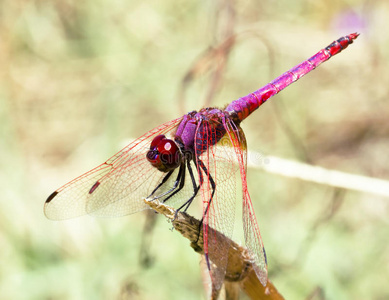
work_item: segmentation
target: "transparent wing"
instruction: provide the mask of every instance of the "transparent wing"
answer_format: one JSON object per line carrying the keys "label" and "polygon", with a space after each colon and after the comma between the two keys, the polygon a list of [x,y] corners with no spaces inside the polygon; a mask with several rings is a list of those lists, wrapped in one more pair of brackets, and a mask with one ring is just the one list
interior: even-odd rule
{"label": "transparent wing", "polygon": [[[247,186],[246,174],[247,172],[247,149],[246,140],[243,132],[239,127],[239,130],[228,130],[227,132],[233,145],[239,165],[242,184],[243,201],[242,214],[244,230],[245,242],[247,249],[248,249],[255,264],[254,269],[262,285],[266,286],[267,282],[267,259],[259,228],[252,203],[250,197]],[[227,127],[235,126],[232,122],[227,124]]]}
{"label": "transparent wing", "polygon": [[[198,128],[195,141],[196,151],[199,155],[196,156],[198,173],[201,175],[203,182],[201,189],[201,193],[203,205],[203,223],[204,251],[208,268],[210,272],[213,288],[219,290],[223,284],[228,260],[228,251],[230,246],[226,239],[222,239],[217,236],[221,233],[230,238],[232,237],[235,215],[236,189],[236,173],[239,169],[237,163],[234,147],[225,131],[227,128],[223,124],[215,125],[205,121]],[[217,144],[213,145],[212,141],[219,140]],[[201,149],[207,149],[207,150],[201,153]],[[221,139],[220,140],[220,135],[224,135]]]}
{"label": "transparent wing", "polygon": [[173,138],[177,127],[182,119],[182,117],[166,123],[148,132],[130,144],[99,166],[73,180],[60,188],[50,195],[44,206],[45,215],[50,219],[66,219],[87,214],[102,216],[120,216],[130,214],[148,208],[143,202],[142,197],[147,197],[159,183],[166,174],[157,170],[146,160],[146,154],[149,148],[151,140],[157,135],[164,134],[169,138]]}
{"label": "transparent wing", "polygon": [[[198,179],[197,169],[192,166],[193,181],[185,164],[185,166],[182,177],[179,177],[180,167],[176,168],[167,180],[161,186],[160,184],[168,173],[162,173],[152,166],[145,158],[147,152],[142,152],[140,161],[129,165],[123,166],[123,170],[116,170],[104,178],[104,188],[100,190],[96,190],[87,202],[87,211],[90,215],[107,217],[114,216],[121,216],[136,212],[149,207],[144,204],[143,198],[150,196],[153,191],[159,186],[154,194],[149,198],[158,198],[159,201],[164,202],[171,206],[175,206],[180,203],[185,202],[193,196],[195,188],[199,184]],[[181,182],[182,188],[179,188]],[[115,201],[110,200],[115,198]]]}

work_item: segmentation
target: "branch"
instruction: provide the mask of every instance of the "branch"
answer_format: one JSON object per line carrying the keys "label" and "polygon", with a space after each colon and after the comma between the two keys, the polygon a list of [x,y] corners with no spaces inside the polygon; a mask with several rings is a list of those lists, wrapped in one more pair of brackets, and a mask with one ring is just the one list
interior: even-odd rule
{"label": "branch", "polygon": [[[252,265],[252,260],[247,249],[239,245],[216,230],[215,238],[218,245],[225,245],[229,247],[228,254],[228,263],[225,276],[225,285],[227,288],[227,294],[230,299],[237,299],[237,294],[233,287],[237,285],[252,299],[283,299],[272,283],[268,280],[266,287],[262,285],[256,275]],[[157,200],[145,199],[145,203],[150,206],[153,210],[163,215],[171,221],[175,229],[191,242],[190,246],[199,254],[204,254],[203,245],[203,241],[202,226],[200,226],[200,221],[187,214],[188,213],[178,212],[173,208],[162,203]],[[210,257],[211,261],[218,267],[217,252],[215,257]],[[217,299],[219,292],[214,289],[212,291],[212,299]]]}
{"label": "branch", "polygon": [[248,156],[248,167],[252,167],[258,169],[262,169],[268,172],[288,177],[297,178],[308,181],[335,187],[358,191],[382,196],[389,197],[389,181],[381,179],[352,174],[311,165],[295,161],[272,156],[264,156],[264,155],[254,151],[249,151]]}

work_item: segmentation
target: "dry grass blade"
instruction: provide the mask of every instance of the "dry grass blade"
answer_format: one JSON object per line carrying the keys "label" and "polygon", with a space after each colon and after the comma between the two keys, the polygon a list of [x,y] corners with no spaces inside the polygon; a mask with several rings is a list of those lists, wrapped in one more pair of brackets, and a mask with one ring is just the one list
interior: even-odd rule
{"label": "dry grass blade", "polygon": [[[242,247],[219,232],[216,232],[217,244],[229,246],[228,259],[228,265],[226,270],[225,281],[228,287],[227,292],[229,299],[237,299],[236,285],[239,285],[244,292],[248,295],[250,299],[284,299],[271,282],[268,280],[266,287],[261,284],[254,271],[252,265],[251,258],[246,248]],[[166,205],[156,200],[144,199],[145,203],[150,206],[153,210],[163,215],[167,218],[172,221],[173,227],[191,242],[191,247],[200,254],[203,254],[203,241],[202,228],[200,225],[200,221],[189,215],[182,212],[178,212],[173,208]],[[212,299],[217,299],[219,291],[212,290]],[[218,266],[217,258],[210,259]]]}
{"label": "dry grass blade", "polygon": [[273,156],[267,156],[264,158],[262,154],[253,151],[249,151],[248,167],[250,167],[262,169],[270,173],[278,174],[287,177],[298,178],[303,180],[340,188],[373,194],[381,196],[389,197],[389,181],[381,179],[359,175],[352,174],[324,168]]}

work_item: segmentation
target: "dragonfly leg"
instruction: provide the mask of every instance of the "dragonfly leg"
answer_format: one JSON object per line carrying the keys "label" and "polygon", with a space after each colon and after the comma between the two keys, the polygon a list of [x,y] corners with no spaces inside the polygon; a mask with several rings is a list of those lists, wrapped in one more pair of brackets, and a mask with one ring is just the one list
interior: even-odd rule
{"label": "dragonfly leg", "polygon": [[[183,182],[182,178],[185,177],[185,164],[181,164],[179,170],[177,177],[172,188],[165,192],[160,195],[154,197],[153,199],[158,199],[163,197],[171,193],[175,190],[176,190],[180,182],[180,186],[178,190],[182,189],[183,184],[181,183]],[[153,192],[149,197],[154,194],[156,190],[162,186],[166,182],[173,172],[175,170],[171,171],[164,177],[162,181]],[[173,195],[170,195],[165,199],[162,201],[164,202],[172,196]],[[177,191],[176,191],[172,194],[174,195]]]}
{"label": "dragonfly leg", "polygon": [[200,177],[200,182],[198,186],[196,185],[196,181],[193,173],[192,168],[189,161],[188,160],[187,167],[188,165],[188,170],[191,178],[193,189],[193,195],[188,199],[186,207],[184,210],[185,213],[191,204],[193,200],[196,196],[199,190],[203,180],[202,178],[202,174]]}
{"label": "dragonfly leg", "polygon": [[172,174],[174,170],[170,171],[164,176],[164,177],[161,183],[157,185],[157,186],[147,198],[150,198],[164,183],[169,179]]}
{"label": "dragonfly leg", "polygon": [[206,208],[203,215],[200,225],[202,224],[204,216],[206,215],[208,211],[212,200],[215,192],[216,190],[216,186],[215,182],[212,177],[209,173],[208,170],[204,164],[201,160],[198,160],[200,166],[208,176],[208,178],[212,188],[212,193]]}
{"label": "dragonfly leg", "polygon": [[[201,228],[203,224],[204,217],[207,213],[209,209],[212,200],[215,192],[216,190],[216,186],[215,182],[212,177],[209,173],[208,170],[204,164],[200,159],[198,159],[198,163],[203,171],[204,171],[207,176],[208,174],[208,179],[211,185],[212,189],[212,193],[209,201],[202,217],[199,226],[199,231],[198,229],[199,234],[197,238],[196,243],[197,243],[200,236]],[[195,193],[197,194],[198,191],[200,187],[204,182],[204,180],[201,170],[199,173],[200,181],[200,183],[197,187],[196,185],[196,189]],[[187,201],[184,205],[180,207],[180,209],[186,205],[187,205],[187,209],[186,207],[184,211],[186,211],[189,206],[193,200],[195,194],[192,198]],[[191,169],[188,167],[190,173],[192,178],[192,181],[195,187],[195,182],[194,180],[193,173],[191,173]],[[208,258],[207,260],[207,265],[209,265]]]}
{"label": "dragonfly leg", "polygon": [[[184,163],[180,166],[180,170],[176,181],[173,189],[170,189],[167,193],[164,193],[164,195],[168,194],[168,193],[172,192],[169,196],[165,199],[163,201],[164,203],[172,197],[177,193],[184,187],[185,181],[185,172],[186,168]],[[176,190],[173,192],[171,191],[173,191],[174,188]],[[179,187],[178,184],[178,182],[179,183]],[[177,187],[178,186],[178,189]]]}
{"label": "dragonfly leg", "polygon": [[[203,224],[204,218],[207,214],[213,198],[214,194],[216,190],[216,186],[215,182],[203,162],[199,159],[198,158],[198,162],[201,168],[205,173],[207,176],[212,188],[212,193],[207,205],[200,222],[198,231],[199,233],[197,239],[195,243],[197,244],[198,240],[199,240],[200,234]],[[208,269],[209,270],[211,270],[211,267],[209,259],[208,253],[204,253]],[[205,243],[207,243],[204,236],[204,232],[203,234],[203,238],[204,248],[205,250]]]}
{"label": "dragonfly leg", "polygon": [[193,200],[196,196],[200,188],[201,184],[203,180],[202,178],[202,174],[200,172],[200,183],[197,187],[196,183],[192,168],[190,164],[190,161],[187,161],[187,166],[191,179],[193,187],[193,195],[181,206],[176,210],[176,214],[185,207],[186,208],[182,211],[186,212]]}

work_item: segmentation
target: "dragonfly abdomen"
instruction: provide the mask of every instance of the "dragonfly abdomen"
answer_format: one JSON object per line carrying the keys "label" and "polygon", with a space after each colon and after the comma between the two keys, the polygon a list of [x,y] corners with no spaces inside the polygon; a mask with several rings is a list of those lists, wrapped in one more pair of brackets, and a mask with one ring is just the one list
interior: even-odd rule
{"label": "dragonfly abdomen", "polygon": [[357,38],[359,34],[355,33],[340,38],[321,50],[310,58],[297,65],[272,81],[258,90],[246,96],[232,102],[227,106],[226,111],[231,114],[235,114],[240,122],[242,121],[268,99],[302,77],[333,56],[339,53],[346,48]]}

